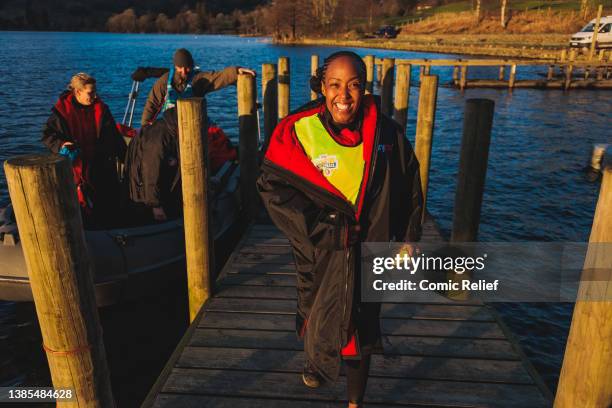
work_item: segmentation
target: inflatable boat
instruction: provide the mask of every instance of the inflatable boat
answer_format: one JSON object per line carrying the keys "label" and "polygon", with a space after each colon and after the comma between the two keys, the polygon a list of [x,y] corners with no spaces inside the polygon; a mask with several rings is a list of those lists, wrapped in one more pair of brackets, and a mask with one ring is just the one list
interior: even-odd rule
{"label": "inflatable boat", "polygon": [[[164,290],[168,284],[186,281],[185,262],[184,233],[182,219],[165,222],[135,227],[90,231],[85,231],[90,257],[93,263],[96,298],[99,307],[132,300]],[[221,163],[214,176],[209,178],[209,196],[212,234],[216,253],[223,249],[235,228],[240,225],[241,210],[239,184],[240,171],[236,161],[228,160]],[[0,300],[13,301],[33,301],[23,252],[11,205],[0,209]],[[134,137],[138,137],[139,133],[132,125],[137,95],[141,83],[150,78],[157,78],[169,70],[162,68],[139,67],[132,75],[133,82],[123,119],[118,128],[127,143]],[[209,157],[212,161],[211,130],[213,139],[221,130],[211,124],[209,128]]]}
{"label": "inflatable boat", "polygon": [[[182,219],[157,224],[107,230],[85,231],[90,257],[94,266],[94,279],[98,306],[105,306],[132,300],[161,291],[169,284],[186,281],[185,262],[184,235]],[[23,252],[11,205],[0,210],[0,300],[15,301],[33,301]],[[239,169],[236,163],[227,162],[211,179],[211,187],[221,188],[214,195],[211,201],[212,226],[215,248],[223,246],[240,218],[239,181]]]}

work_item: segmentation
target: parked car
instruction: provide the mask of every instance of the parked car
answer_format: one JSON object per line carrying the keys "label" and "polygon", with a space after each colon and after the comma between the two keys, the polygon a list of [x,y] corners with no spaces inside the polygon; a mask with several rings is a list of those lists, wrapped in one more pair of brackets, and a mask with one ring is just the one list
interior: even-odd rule
{"label": "parked car", "polygon": [[[587,48],[591,46],[596,20],[593,19],[584,27],[578,32],[572,35],[569,43],[570,47]],[[600,18],[600,27],[597,34],[596,45],[595,43],[596,48],[612,48],[612,16],[608,16]]]}
{"label": "parked car", "polygon": [[385,26],[380,28],[379,30],[374,33],[375,36],[381,38],[396,38],[398,33],[398,30],[393,26],[388,25],[390,26]]}

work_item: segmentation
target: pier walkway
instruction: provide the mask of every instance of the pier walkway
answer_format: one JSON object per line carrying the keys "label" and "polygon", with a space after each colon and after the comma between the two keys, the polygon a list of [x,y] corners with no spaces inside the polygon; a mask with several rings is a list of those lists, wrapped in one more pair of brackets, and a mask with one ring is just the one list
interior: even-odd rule
{"label": "pier walkway", "polygon": [[[303,346],[295,336],[295,275],[288,240],[272,225],[259,222],[251,226],[228,261],[217,282],[217,292],[206,303],[188,330],[144,402],[143,407],[280,407],[303,408],[346,407],[346,387],[344,378],[315,390],[309,389],[302,384]],[[365,403],[367,407],[551,407],[552,397],[493,310],[484,304],[450,302],[433,304],[383,304],[381,320],[384,353],[373,356]],[[430,219],[425,225],[423,240],[434,241],[443,239]]]}

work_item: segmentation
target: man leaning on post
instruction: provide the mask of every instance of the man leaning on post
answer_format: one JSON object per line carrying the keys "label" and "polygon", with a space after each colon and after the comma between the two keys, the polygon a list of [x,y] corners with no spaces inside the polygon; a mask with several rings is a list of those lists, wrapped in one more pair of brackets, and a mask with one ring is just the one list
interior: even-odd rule
{"label": "man leaning on post", "polygon": [[231,66],[219,71],[209,71],[205,72],[196,70],[193,57],[188,50],[181,48],[176,51],[173,58],[173,66],[168,73],[163,74],[154,84],[148,96],[141,119],[141,123],[143,127],[152,123],[159,114],[170,108],[175,107],[178,99],[193,97],[202,97],[206,94],[236,83],[238,75],[244,73],[255,75],[255,71],[241,67]]}

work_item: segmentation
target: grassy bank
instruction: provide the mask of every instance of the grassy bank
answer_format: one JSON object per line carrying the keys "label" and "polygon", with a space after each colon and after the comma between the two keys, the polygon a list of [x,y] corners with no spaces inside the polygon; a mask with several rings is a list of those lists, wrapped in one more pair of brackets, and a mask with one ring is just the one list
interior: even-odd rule
{"label": "grassy bank", "polygon": [[[355,30],[329,38],[308,37],[291,40],[278,41],[287,44],[325,45],[374,48],[486,56],[517,58],[553,59],[560,57],[560,50],[567,47],[570,36],[581,28],[592,17],[588,15],[586,21],[581,13],[573,9],[563,8],[565,2],[557,2],[558,8],[510,10],[507,15],[505,28],[502,27],[499,9],[484,10],[481,19],[477,21],[473,12],[447,9],[440,7],[428,17],[399,26],[400,32],[396,39],[384,39],[372,38],[366,33]],[[604,15],[612,14],[612,9],[604,9]],[[455,3],[453,7],[466,6],[467,4]]]}
{"label": "grassy bank", "polygon": [[428,52],[482,56],[490,56],[520,58],[547,59],[558,58],[560,54],[559,50],[567,45],[568,35],[562,35],[478,35],[448,35],[440,34],[438,35],[413,35],[409,39],[405,38],[388,40],[374,39],[318,38],[302,38],[290,41],[279,41],[278,43],[294,45],[315,45],[372,48]]}

